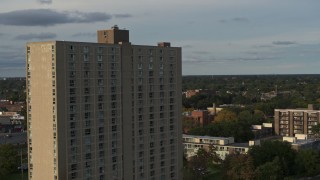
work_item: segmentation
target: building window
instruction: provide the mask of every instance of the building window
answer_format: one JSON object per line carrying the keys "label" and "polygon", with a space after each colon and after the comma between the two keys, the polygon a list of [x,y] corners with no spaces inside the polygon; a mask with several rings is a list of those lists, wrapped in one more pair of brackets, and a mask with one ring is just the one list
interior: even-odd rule
{"label": "building window", "polygon": [[100,63],[102,61],[103,57],[102,55],[98,55],[97,59]]}
{"label": "building window", "polygon": [[84,54],[83,56],[83,60],[86,62],[90,60],[89,59],[88,54]]}
{"label": "building window", "polygon": [[90,135],[91,134],[91,130],[89,129],[85,129],[85,135]]}
{"label": "building window", "polygon": [[86,153],[85,157],[87,160],[91,159],[91,153]]}

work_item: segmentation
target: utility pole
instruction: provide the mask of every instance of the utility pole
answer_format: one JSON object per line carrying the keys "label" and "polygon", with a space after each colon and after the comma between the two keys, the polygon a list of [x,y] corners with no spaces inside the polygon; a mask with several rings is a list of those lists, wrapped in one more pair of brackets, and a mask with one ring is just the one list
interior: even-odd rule
{"label": "utility pole", "polygon": [[22,165],[23,161],[22,150],[21,144],[20,147],[20,152],[21,162],[20,166],[21,170],[21,180],[23,180],[23,170],[24,172]]}

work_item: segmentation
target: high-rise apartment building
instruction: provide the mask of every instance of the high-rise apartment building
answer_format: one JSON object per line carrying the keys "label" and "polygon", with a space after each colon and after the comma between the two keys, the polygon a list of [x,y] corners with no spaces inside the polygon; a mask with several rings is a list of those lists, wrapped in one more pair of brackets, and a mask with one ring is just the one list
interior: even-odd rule
{"label": "high-rise apartment building", "polygon": [[289,136],[293,137],[297,134],[305,134],[310,136],[313,135],[312,131],[312,127],[319,124],[320,122],[320,110],[315,110],[313,106],[314,105],[308,105],[308,109],[275,109],[274,114],[274,120],[275,134],[283,136]]}
{"label": "high-rise apartment building", "polygon": [[129,41],[129,31],[120,29],[115,25],[112,29],[98,31],[98,43],[58,41],[28,43],[26,48],[27,70],[28,136],[29,166],[29,180],[68,180],[73,179],[96,180],[105,180],[116,179],[120,180],[159,179],[182,179],[182,169],[181,106],[181,47],[170,47],[170,43],[160,43],[156,46],[132,45]]}

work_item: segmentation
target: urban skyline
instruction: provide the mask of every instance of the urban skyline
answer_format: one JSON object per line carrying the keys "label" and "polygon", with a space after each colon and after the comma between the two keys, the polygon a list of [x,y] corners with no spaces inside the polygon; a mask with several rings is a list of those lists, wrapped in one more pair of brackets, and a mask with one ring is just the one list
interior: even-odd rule
{"label": "urban skyline", "polygon": [[70,0],[67,4],[61,0],[16,0],[2,2],[0,13],[0,77],[25,76],[24,70],[25,44],[31,41],[64,40],[92,42],[96,41],[95,33],[97,29],[102,29],[116,24],[131,30],[132,42],[139,44],[151,44],[162,41],[171,41],[173,46],[183,47],[182,68],[183,75],[216,75],[239,74],[317,74],[319,65],[320,28],[317,22],[319,2],[315,0],[308,1],[288,0],[277,1],[273,0],[264,1],[244,0],[240,1],[224,0],[206,0],[196,3],[190,0],[182,1],[160,1],[162,2],[140,0],[132,2],[111,1],[104,6],[101,0],[88,1],[80,0]]}

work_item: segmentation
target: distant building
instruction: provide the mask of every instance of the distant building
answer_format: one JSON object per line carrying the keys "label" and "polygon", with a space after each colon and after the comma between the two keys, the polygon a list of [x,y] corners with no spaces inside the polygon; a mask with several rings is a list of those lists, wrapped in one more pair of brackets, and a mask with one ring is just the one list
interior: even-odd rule
{"label": "distant building", "polygon": [[0,112],[0,116],[13,116],[17,115],[17,112]]}
{"label": "distant building", "polygon": [[21,124],[19,125],[23,124],[24,118],[25,120],[24,116],[22,116],[18,114],[15,115],[10,118],[11,123],[14,124]]}
{"label": "distant building", "polygon": [[193,96],[200,94],[213,94],[214,92],[213,90],[203,89],[196,89],[194,90],[188,90],[185,92],[186,98],[191,98]]}
{"label": "distant building", "polygon": [[12,125],[10,120],[11,116],[0,116],[0,133],[5,133],[12,132],[13,130],[13,125]]}
{"label": "distant building", "polygon": [[234,138],[232,137],[221,137],[201,136],[187,135],[183,134],[183,138],[184,154],[185,154],[187,158],[191,158],[192,156],[196,155],[199,149],[202,148],[206,150],[208,150],[211,145],[215,148],[215,151],[219,157],[223,160],[225,159],[227,155],[232,154],[245,154],[249,151],[249,146],[256,145],[260,145],[260,141],[251,141],[248,143],[234,143]]}
{"label": "distant building", "polygon": [[275,91],[270,91],[272,92],[262,93],[261,94],[261,98],[260,99],[264,101],[269,100],[273,98],[277,97],[277,92]]}
{"label": "distant building", "polygon": [[6,100],[2,100],[1,102],[0,100],[0,108],[5,108],[9,111],[7,112],[20,112],[21,110],[25,105],[25,103],[23,102],[15,102]]}
{"label": "distant building", "polygon": [[309,149],[320,150],[320,140],[318,139],[308,139],[308,136],[304,134],[295,134],[295,137],[283,137],[283,141],[286,141],[290,143],[292,148],[296,150],[305,149]]}
{"label": "distant building", "polygon": [[313,135],[311,130],[313,126],[319,124],[320,120],[320,110],[315,110],[313,105],[308,105],[308,109],[275,109],[274,118],[274,126],[275,134],[278,135],[285,136],[289,136],[294,137],[296,133],[297,134],[305,134],[309,136]]}
{"label": "distant building", "polygon": [[212,107],[207,107],[207,109],[210,115],[215,115],[219,112],[223,110],[224,109],[220,107],[216,107],[215,103],[214,102]]}
{"label": "distant building", "polygon": [[187,134],[191,128],[198,127],[203,127],[209,124],[213,119],[213,115],[209,114],[210,113],[206,110],[193,110],[195,111],[187,112],[182,113],[183,117],[183,121],[187,123],[184,125],[183,126],[183,133],[185,133]]}
{"label": "distant building", "polygon": [[213,118],[209,113],[207,110],[195,110],[191,112],[191,116],[194,121],[200,126],[202,127],[209,124],[212,120]]}
{"label": "distant building", "polygon": [[245,106],[246,105],[238,104],[223,104],[218,106],[221,108],[244,108]]}
{"label": "distant building", "polygon": [[24,128],[23,125],[22,121],[24,120],[24,117],[19,115],[19,114],[11,112],[6,112],[4,113],[0,113],[0,133],[19,132],[23,131]]}

